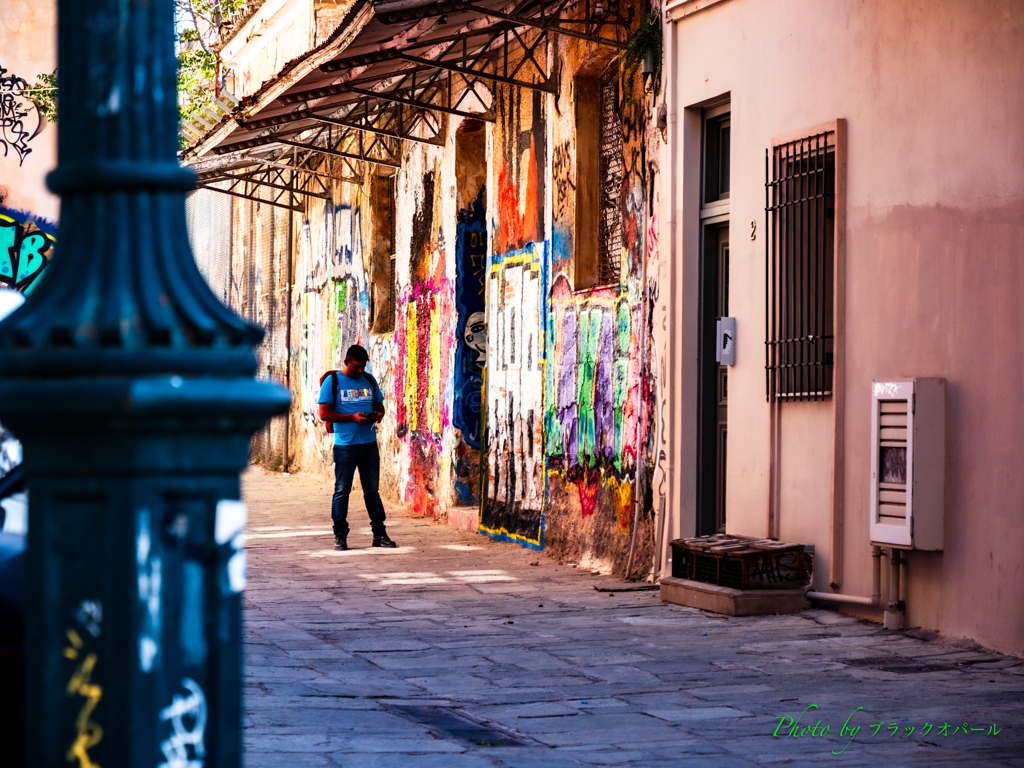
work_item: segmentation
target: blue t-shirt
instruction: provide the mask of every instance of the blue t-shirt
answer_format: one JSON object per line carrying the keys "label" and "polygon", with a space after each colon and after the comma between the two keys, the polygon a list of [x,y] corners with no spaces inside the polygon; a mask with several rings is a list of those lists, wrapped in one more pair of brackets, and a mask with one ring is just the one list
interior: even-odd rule
{"label": "blue t-shirt", "polygon": [[[336,374],[338,387],[335,401],[331,374],[324,378],[319,394],[318,403],[327,404],[330,410],[340,414],[371,413],[375,404],[384,402],[383,395],[373,379],[363,374],[356,378],[350,378],[339,370]],[[376,442],[376,423],[361,424],[354,422],[335,422],[333,431],[335,445],[348,445],[370,443]]]}

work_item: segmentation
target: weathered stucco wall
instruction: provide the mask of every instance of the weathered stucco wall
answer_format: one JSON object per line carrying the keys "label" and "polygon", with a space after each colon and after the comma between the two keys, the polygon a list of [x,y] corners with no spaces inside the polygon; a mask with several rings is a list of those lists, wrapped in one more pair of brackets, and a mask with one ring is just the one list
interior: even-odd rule
{"label": "weathered stucco wall", "polygon": [[285,64],[309,50],[318,35],[317,25],[330,27],[333,20],[332,8],[327,8],[323,19],[317,18],[312,0],[288,0],[271,15],[262,8],[242,27],[226,45],[223,52],[225,72],[228,77],[228,88],[239,98],[249,96],[256,92],[264,82],[276,76]]}
{"label": "weathered stucco wall", "polygon": [[[848,126],[845,248],[845,369],[840,467],[843,529],[838,552],[832,550],[832,404],[786,404],[782,414],[780,536],[815,545],[815,588],[826,590],[831,577],[849,594],[870,594],[871,566],[868,526],[870,382],[876,378],[940,375],[948,380],[945,545],[943,553],[909,553],[905,594],[908,622],[975,639],[1011,653],[1023,653],[1024,591],[1024,481],[1016,467],[1024,416],[1019,393],[1024,352],[1016,334],[1024,309],[1020,258],[1024,245],[1024,129],[1018,120],[1024,106],[1024,20],[1012,0],[965,0],[819,3],[814,0],[779,0],[770,4],[731,0],[669,25],[671,95],[668,121],[677,140],[668,213],[678,224],[672,235],[677,262],[670,313],[677,336],[664,346],[676,364],[672,387],[683,406],[673,423],[675,451],[682,457],[694,435],[683,398],[693,372],[687,359],[697,258],[695,177],[699,177],[699,106],[725,94],[731,98],[732,122],[731,258],[730,309],[738,317],[737,362],[730,376],[727,517],[730,532],[764,535],[768,530],[769,412],[764,389],[764,152],[774,138],[845,117]],[[671,481],[678,489],[673,506],[675,530],[685,530],[691,466],[676,460]],[[747,238],[751,220],[757,222],[757,240]]]}

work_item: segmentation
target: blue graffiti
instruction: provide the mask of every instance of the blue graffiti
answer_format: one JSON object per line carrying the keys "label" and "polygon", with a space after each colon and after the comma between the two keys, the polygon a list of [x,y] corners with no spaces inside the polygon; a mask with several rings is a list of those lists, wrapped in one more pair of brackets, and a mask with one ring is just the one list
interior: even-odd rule
{"label": "blue graffiti", "polygon": [[0,212],[0,287],[12,288],[27,294],[33,290],[37,283],[37,279],[48,265],[52,256],[52,248],[56,241],[51,232],[53,225],[43,220],[39,220],[44,226],[31,217],[20,217],[26,219],[22,224],[4,208]]}
{"label": "blue graffiti", "polygon": [[478,196],[469,209],[460,212],[456,233],[456,303],[458,315],[455,359],[453,425],[461,431],[467,444],[476,449],[480,449],[483,369],[486,358],[486,322],[484,298],[484,281],[487,250],[487,236],[485,220],[485,188],[481,186]]}

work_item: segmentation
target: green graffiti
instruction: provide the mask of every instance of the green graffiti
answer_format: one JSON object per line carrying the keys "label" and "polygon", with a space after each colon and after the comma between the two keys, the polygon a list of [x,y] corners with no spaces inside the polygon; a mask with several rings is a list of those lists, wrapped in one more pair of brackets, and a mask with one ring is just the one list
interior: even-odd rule
{"label": "green graffiti", "polygon": [[631,312],[627,301],[620,301],[617,308],[618,322],[618,341],[621,354],[628,355],[630,352],[630,348],[632,332],[631,323]]}
{"label": "green graffiti", "polygon": [[614,452],[614,463],[617,470],[622,470],[623,448],[623,416],[628,394],[628,374],[630,362],[628,358],[616,360],[614,370],[613,395],[615,437]]}

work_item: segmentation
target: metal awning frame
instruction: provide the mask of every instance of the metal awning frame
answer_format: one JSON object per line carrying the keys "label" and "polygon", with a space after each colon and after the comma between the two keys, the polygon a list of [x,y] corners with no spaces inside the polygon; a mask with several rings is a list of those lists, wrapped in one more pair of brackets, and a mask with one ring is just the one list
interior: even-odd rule
{"label": "metal awning frame", "polygon": [[[238,158],[241,162],[199,174],[199,186],[267,204],[301,211],[301,197],[331,199],[330,187],[319,180],[329,176],[305,167],[314,155],[335,157],[347,168],[347,176],[328,178],[360,184],[366,162],[394,170],[401,167],[402,141],[408,141],[444,146],[443,114],[494,122],[492,86],[502,84],[558,95],[559,60],[545,61],[560,35],[624,50],[626,43],[601,33],[630,28],[633,13],[623,16],[621,0],[598,0],[560,0],[552,5],[539,0],[522,0],[514,8],[489,9],[480,1],[453,0],[399,10],[380,12],[347,36],[348,44],[337,50],[339,57],[304,67],[307,78],[317,71],[340,76],[329,84],[294,93],[275,89],[277,94],[256,111],[246,110],[252,119],[238,118],[237,125],[251,137],[213,147],[216,156],[262,148],[286,148],[272,156]],[[344,56],[373,23],[386,26],[439,19],[428,31],[446,23],[448,14],[474,14],[495,22],[467,30],[465,19],[457,34],[412,38],[399,46]],[[294,104],[300,106],[292,111],[260,118],[256,115]],[[218,181],[231,184],[226,190],[211,186]],[[291,165],[278,161],[293,153]],[[574,18],[561,18],[570,7]],[[292,79],[292,90],[304,81]],[[258,164],[261,169],[239,171]]]}
{"label": "metal awning frame", "polygon": [[[302,104],[307,108],[239,123],[243,129],[252,130],[315,121],[396,139],[436,145],[444,144],[439,117],[430,113],[450,114],[493,122],[491,85],[498,83],[556,94],[558,87],[558,62],[552,62],[550,75],[541,57],[553,35],[564,35],[622,49],[626,44],[601,33],[605,28],[628,28],[632,19],[621,14],[619,5],[610,4],[608,13],[597,14],[598,0],[582,0],[582,4],[561,0],[552,9],[534,0],[524,0],[509,12],[490,9],[478,4],[456,0],[401,11],[385,12],[374,18],[385,26],[445,17],[450,13],[472,13],[495,20],[493,24],[445,36],[411,40],[400,47],[333,59],[319,65],[320,72],[356,74],[340,82],[305,92],[281,94],[276,101],[279,105]],[[471,98],[478,105],[489,105],[483,113],[460,107]],[[412,65],[383,72],[372,72],[376,67],[393,63]],[[561,18],[571,4],[580,9],[576,18]],[[392,86],[376,91],[371,85],[387,82]],[[518,55],[508,55],[513,47]]]}

